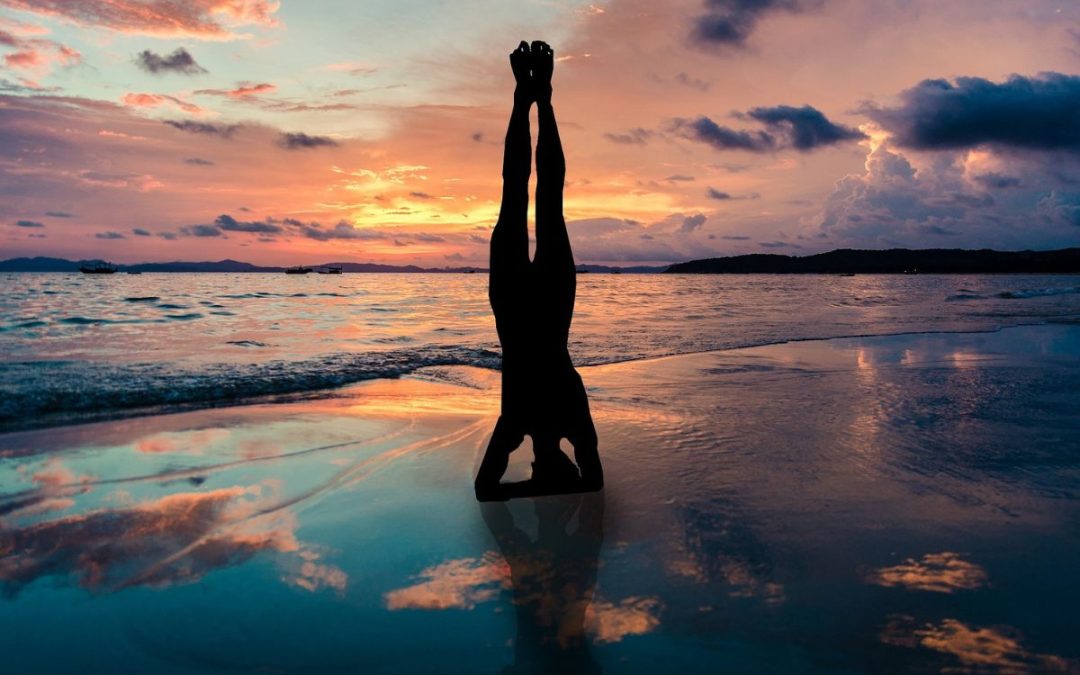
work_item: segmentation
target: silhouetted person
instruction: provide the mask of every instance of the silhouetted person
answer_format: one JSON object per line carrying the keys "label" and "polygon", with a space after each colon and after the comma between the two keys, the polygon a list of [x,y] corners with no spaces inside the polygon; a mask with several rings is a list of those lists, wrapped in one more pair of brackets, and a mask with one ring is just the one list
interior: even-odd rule
{"label": "silhouetted person", "polygon": [[[538,521],[536,542],[515,524],[506,504],[482,504],[483,517],[509,567],[517,625],[514,664],[503,669],[503,674],[544,673],[579,674],[600,672],[600,667],[591,656],[585,624],[587,611],[592,601],[597,578],[598,560],[603,538],[602,523],[604,508],[604,495],[565,495],[532,501]],[[577,527],[571,532],[566,531],[577,512]]]}
{"label": "silhouetted person", "polygon": [[[511,454],[529,434],[534,450],[532,493],[598,490],[604,485],[595,434],[584,386],[570,359],[567,344],[576,293],[576,271],[562,210],[565,162],[551,100],[551,79],[554,63],[553,50],[544,42],[522,43],[509,57],[517,84],[504,147],[502,204],[490,245],[489,296],[502,349],[502,410],[476,479],[476,496],[482,500],[509,496],[498,486]],[[527,221],[531,149],[529,110],[534,101],[538,109],[536,213],[536,252],[530,262]],[[558,448],[563,437],[572,443],[577,466]]]}

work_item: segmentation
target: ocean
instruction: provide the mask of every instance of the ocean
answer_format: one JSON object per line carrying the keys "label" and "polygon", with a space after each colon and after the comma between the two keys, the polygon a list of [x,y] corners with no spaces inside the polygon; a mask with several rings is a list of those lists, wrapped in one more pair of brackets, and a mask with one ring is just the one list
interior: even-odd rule
{"label": "ocean", "polygon": [[[98,276],[57,273],[9,273],[0,276],[0,432],[171,410],[218,406],[270,397],[321,395],[343,385],[376,378],[394,378],[431,365],[467,365],[498,369],[499,347],[487,298],[485,274],[363,274],[290,276],[279,274],[157,274]],[[570,349],[576,365],[590,365],[811,339],[943,331],[989,331],[1013,325],[1080,321],[1080,275],[949,275],[632,275],[580,274]]]}

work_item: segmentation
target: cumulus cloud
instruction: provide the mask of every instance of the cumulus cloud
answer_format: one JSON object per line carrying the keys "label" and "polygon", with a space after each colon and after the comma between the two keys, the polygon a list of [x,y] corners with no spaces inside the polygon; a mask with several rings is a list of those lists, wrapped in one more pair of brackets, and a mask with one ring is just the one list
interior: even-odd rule
{"label": "cumulus cloud", "polygon": [[172,0],[81,0],[75,3],[68,0],[0,0],[0,6],[68,21],[79,25],[98,27],[125,33],[167,37],[185,36],[202,39],[232,39],[240,36],[227,28],[226,24],[241,26],[246,25],[274,26],[278,23],[275,15],[281,3],[276,0],[187,0],[183,2]]}
{"label": "cumulus cloud", "polygon": [[705,13],[694,20],[691,39],[699,45],[742,47],[765,15],[780,12],[797,13],[821,4],[819,0],[705,0]]}
{"label": "cumulus cloud", "polygon": [[976,77],[961,77],[952,82],[942,79],[927,79],[900,94],[900,105],[893,107],[865,106],[864,113],[891,134],[894,143],[900,147],[923,150],[961,149],[982,145],[994,145],[1014,149],[1055,150],[1080,153],[1080,117],[1075,113],[1080,107],[1080,77],[1051,72],[1034,77],[1015,75],[1000,83]]}
{"label": "cumulus cloud", "polygon": [[861,139],[866,136],[860,131],[836,124],[828,120],[823,113],[808,105],[797,107],[780,105],[771,107],[757,107],[750,110],[747,116],[764,124],[774,133],[785,138],[790,145],[800,151],[807,151],[818,147],[830,145],[844,141]]}
{"label": "cumulus cloud", "polygon": [[706,144],[718,150],[740,150],[758,153],[764,153],[790,148],[805,152],[847,141],[865,138],[863,132],[830,122],[823,113],[808,105],[800,107],[781,105],[772,107],[758,107],[737,116],[759,122],[765,126],[766,130],[738,130],[718,124],[707,116],[701,116],[695,119],[676,118],[670,125],[671,131],[684,138]]}
{"label": "cumulus cloud", "polygon": [[182,46],[166,56],[160,55],[150,50],[145,50],[139,53],[135,59],[136,65],[142,69],[153,74],[177,73],[191,75],[207,73],[208,71],[197,63],[190,53]]}
{"label": "cumulus cloud", "polygon": [[679,231],[685,233],[690,233],[698,229],[706,222],[707,218],[704,214],[699,213],[694,215],[686,217],[683,221]]}
{"label": "cumulus cloud", "polygon": [[339,145],[337,141],[329,137],[324,136],[310,135],[300,132],[291,133],[285,132],[279,137],[278,144],[282,147],[289,150],[314,148],[323,147],[335,147]]}
{"label": "cumulus cloud", "polygon": [[344,221],[337,222],[332,228],[326,228],[317,222],[304,223],[296,219],[286,218],[282,222],[291,228],[296,234],[319,241],[342,240],[356,239],[361,240],[383,240],[389,238],[386,234],[375,230],[367,229],[359,229]]}

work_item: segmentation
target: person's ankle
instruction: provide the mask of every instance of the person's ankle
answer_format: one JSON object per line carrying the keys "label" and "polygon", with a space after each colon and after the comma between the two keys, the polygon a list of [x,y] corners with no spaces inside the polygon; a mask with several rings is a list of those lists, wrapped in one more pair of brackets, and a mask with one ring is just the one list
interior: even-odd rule
{"label": "person's ankle", "polygon": [[515,88],[514,95],[514,105],[531,105],[536,99],[531,87],[526,87],[519,85]]}
{"label": "person's ankle", "polygon": [[552,87],[549,85],[545,86],[537,84],[536,89],[535,99],[538,105],[541,105],[549,107],[551,106],[552,92]]}

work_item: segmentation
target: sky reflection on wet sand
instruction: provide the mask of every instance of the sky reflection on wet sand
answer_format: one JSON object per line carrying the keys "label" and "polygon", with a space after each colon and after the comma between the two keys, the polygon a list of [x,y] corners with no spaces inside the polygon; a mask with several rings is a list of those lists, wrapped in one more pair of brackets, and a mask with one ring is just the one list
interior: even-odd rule
{"label": "sky reflection on wet sand", "polygon": [[[1072,566],[1080,553],[1074,496],[1080,450],[1080,421],[1065,412],[1080,384],[1080,327],[1046,325],[985,334],[900,336],[801,343],[585,368],[609,480],[600,503],[574,496],[515,502],[485,511],[471,497],[471,475],[497,410],[496,374],[467,368],[434,368],[413,378],[360,384],[336,399],[214,410],[0,436],[0,643],[24,673],[81,666],[79,672],[113,672],[120,654],[132,671],[199,672],[268,667],[287,672],[364,668],[365,672],[436,670],[448,663],[468,672],[559,662],[566,671],[653,672],[675,668],[687,672],[892,672],[1036,673],[1077,671]],[[527,471],[528,456],[515,452],[514,471]],[[70,637],[70,647],[62,654],[46,645]]]}

